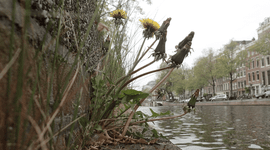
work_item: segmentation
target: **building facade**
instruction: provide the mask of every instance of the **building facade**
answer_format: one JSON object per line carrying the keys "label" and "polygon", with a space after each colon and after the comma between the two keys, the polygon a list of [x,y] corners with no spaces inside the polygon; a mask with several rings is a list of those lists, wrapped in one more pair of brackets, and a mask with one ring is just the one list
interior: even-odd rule
{"label": "building facade", "polygon": [[[254,50],[250,49],[256,42],[254,38],[250,41],[234,41],[238,43],[237,49],[238,48],[238,52],[250,50],[247,53],[246,63],[241,64],[236,70],[233,76],[234,76],[235,80],[233,80],[232,85],[232,93],[230,93],[231,90],[230,79],[226,77],[221,78],[216,80],[215,85],[215,94],[225,94],[231,96],[237,97],[242,95],[248,93],[252,95],[258,94],[270,90],[270,45],[269,48],[269,54],[263,55],[258,53]],[[261,38],[266,34],[270,34],[270,17],[264,20],[264,22],[260,23],[260,27],[257,30],[259,40]],[[212,86],[208,85],[203,88],[204,93],[210,94],[214,93]],[[265,44],[270,44],[270,39],[266,39]]]}
{"label": "building facade", "polygon": [[270,60],[270,55],[268,55],[264,56],[253,51],[249,52],[248,53],[248,58],[246,58],[250,60],[250,63],[248,67],[246,67],[247,77],[246,79],[247,83],[247,87],[251,88],[250,89],[250,93],[253,95],[256,94],[261,93],[267,90],[270,90],[270,63],[269,58]]}

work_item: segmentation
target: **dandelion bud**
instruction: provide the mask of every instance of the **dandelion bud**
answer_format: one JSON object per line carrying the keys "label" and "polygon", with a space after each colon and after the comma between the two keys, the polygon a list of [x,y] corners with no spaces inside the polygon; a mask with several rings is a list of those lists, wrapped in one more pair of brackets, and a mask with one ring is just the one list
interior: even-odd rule
{"label": "dandelion bud", "polygon": [[[160,40],[157,46],[153,55],[156,59],[154,60],[158,61],[160,59],[165,57],[166,55],[165,56],[165,51],[166,37],[167,32],[165,32],[165,35],[164,33]],[[159,57],[156,57],[157,56]]]}
{"label": "dandelion bud", "polygon": [[176,67],[181,65],[184,59],[188,54],[190,51],[191,41],[189,41],[185,46],[185,47],[179,50],[178,51],[176,54],[171,57],[172,67]]}
{"label": "dandelion bud", "polygon": [[192,31],[191,31],[189,35],[186,37],[184,37],[186,38],[182,40],[178,45],[178,49],[182,49],[190,40],[191,42],[193,38],[195,33]]}

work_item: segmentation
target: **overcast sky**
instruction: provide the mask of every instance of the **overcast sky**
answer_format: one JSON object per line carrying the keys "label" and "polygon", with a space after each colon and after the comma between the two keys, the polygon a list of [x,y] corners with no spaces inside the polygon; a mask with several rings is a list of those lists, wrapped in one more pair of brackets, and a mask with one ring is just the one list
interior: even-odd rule
{"label": "overcast sky", "polygon": [[[175,46],[192,31],[194,31],[195,35],[193,39],[192,46],[195,52],[185,59],[184,63],[192,67],[195,59],[203,55],[205,49],[212,48],[216,51],[221,48],[231,40],[250,40],[254,37],[257,40],[257,30],[259,26],[259,23],[263,22],[265,18],[270,17],[270,0],[152,0],[152,5],[147,5],[146,3],[140,2],[145,14],[141,17],[153,19],[161,25],[163,21],[170,17],[172,18],[170,25],[168,28],[166,48],[166,53],[170,54],[174,54]],[[141,86],[154,79],[155,75],[154,74],[136,81],[135,86]],[[158,68],[161,61],[139,73],[140,74],[143,72]]]}

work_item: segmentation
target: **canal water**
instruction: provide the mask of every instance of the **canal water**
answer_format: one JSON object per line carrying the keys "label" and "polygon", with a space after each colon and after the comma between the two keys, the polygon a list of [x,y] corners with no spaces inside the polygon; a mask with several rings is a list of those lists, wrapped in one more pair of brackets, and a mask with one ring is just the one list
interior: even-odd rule
{"label": "canal water", "polygon": [[[216,150],[225,149],[270,149],[270,106],[196,106],[196,112],[189,113],[182,117],[174,119],[157,121],[150,124],[166,137],[173,143],[183,150],[191,150],[218,149]],[[150,108],[157,112],[165,112],[169,110],[175,115],[179,115],[183,113],[182,106],[162,106],[158,107],[140,107],[139,110],[151,116]]]}

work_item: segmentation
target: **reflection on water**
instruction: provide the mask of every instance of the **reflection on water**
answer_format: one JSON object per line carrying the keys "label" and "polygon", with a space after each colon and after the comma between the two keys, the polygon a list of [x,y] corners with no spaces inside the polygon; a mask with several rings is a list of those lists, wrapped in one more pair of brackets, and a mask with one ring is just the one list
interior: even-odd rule
{"label": "reflection on water", "polygon": [[[169,120],[156,121],[153,125],[156,129],[171,140],[175,144],[184,150],[195,149],[193,150],[202,149],[270,149],[270,106],[196,106],[196,110],[195,115],[193,112],[188,114],[183,117]],[[157,112],[164,112],[169,110],[176,115],[183,113],[182,108],[178,106],[163,106],[161,107],[150,107]],[[150,115],[149,107],[141,107],[140,110]]]}

